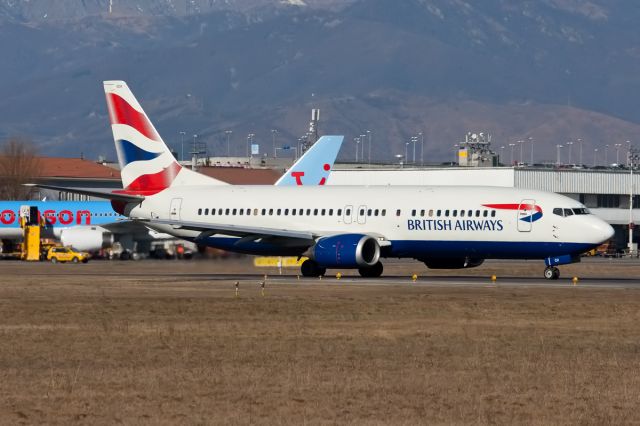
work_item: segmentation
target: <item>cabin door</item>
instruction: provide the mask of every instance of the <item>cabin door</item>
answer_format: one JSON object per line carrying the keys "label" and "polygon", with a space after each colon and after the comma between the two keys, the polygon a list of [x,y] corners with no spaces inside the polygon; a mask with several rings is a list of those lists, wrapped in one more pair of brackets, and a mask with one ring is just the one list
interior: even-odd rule
{"label": "cabin door", "polygon": [[343,222],[346,224],[351,224],[352,222],[352,217],[353,207],[352,205],[348,205],[344,207],[343,216]]}
{"label": "cabin door", "polygon": [[182,198],[175,198],[171,200],[170,211],[170,219],[173,220],[180,220],[180,212],[181,208]]}
{"label": "cabin door", "polygon": [[366,222],[367,206],[363,205],[362,205],[358,207],[357,214],[357,220],[358,224],[365,224]]}
{"label": "cabin door", "polygon": [[533,217],[536,212],[534,207],[535,205],[535,200],[526,199],[521,201],[518,207],[517,216],[517,227],[518,231],[523,232],[531,232],[532,230]]}

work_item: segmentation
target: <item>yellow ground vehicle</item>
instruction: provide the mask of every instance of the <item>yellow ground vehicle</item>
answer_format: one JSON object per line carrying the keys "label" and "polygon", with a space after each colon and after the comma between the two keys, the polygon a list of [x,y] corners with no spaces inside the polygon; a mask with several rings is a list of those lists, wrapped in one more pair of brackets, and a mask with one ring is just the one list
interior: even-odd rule
{"label": "yellow ground vehicle", "polygon": [[53,247],[48,250],[47,256],[47,260],[49,260],[53,263],[62,262],[71,262],[76,263],[80,262],[84,263],[88,262],[89,258],[89,254],[87,253],[75,251],[72,247]]}

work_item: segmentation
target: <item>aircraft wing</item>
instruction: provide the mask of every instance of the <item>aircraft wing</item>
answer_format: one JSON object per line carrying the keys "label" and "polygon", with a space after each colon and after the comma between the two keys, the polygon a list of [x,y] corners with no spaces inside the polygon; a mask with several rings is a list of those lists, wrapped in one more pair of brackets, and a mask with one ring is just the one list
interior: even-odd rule
{"label": "aircraft wing", "polygon": [[175,229],[190,230],[200,232],[198,239],[204,239],[216,234],[221,234],[246,238],[256,240],[262,238],[271,238],[275,237],[296,240],[302,245],[310,245],[315,242],[315,238],[320,236],[308,231],[293,231],[284,229],[222,224],[216,224],[201,222],[180,221],[156,219],[133,219],[151,225],[170,225]]}
{"label": "aircraft wing", "polygon": [[23,185],[25,186],[69,192],[117,201],[132,202],[140,203],[146,198],[143,196],[126,193],[122,190],[118,190],[112,191],[81,188],[56,186],[43,184],[30,184],[32,183]]}

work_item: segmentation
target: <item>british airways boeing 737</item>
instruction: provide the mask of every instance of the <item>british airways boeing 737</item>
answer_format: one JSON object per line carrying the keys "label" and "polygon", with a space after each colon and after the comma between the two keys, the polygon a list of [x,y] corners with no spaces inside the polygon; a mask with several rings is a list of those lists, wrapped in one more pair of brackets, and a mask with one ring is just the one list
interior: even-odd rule
{"label": "british airways boeing 737", "polygon": [[480,265],[485,259],[538,259],[546,263],[545,278],[559,278],[558,266],[578,261],[580,254],[608,240],[613,234],[612,226],[591,214],[580,202],[558,194],[518,188],[427,186],[423,187],[377,186],[306,187],[224,186],[204,182],[191,171],[178,164],[126,84],[121,81],[106,81],[104,85],[116,147],[128,146],[137,155],[122,157],[122,149],[118,148],[124,189],[110,192],[74,189],[75,192],[110,198],[117,211],[154,229],[206,245],[244,253],[257,254],[308,256],[302,267],[303,276],[323,275],[327,268],[355,268],[365,277],[380,276],[384,270],[380,259],[393,257],[417,259],[430,268],[466,268]]}

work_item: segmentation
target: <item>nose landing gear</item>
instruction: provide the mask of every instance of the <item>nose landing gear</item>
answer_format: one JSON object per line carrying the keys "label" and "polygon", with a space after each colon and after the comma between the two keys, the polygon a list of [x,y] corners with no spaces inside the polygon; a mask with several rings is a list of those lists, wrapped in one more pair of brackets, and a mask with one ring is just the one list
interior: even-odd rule
{"label": "nose landing gear", "polygon": [[558,268],[553,266],[549,266],[545,268],[544,272],[544,276],[546,279],[553,280],[557,280],[560,276],[560,272]]}

